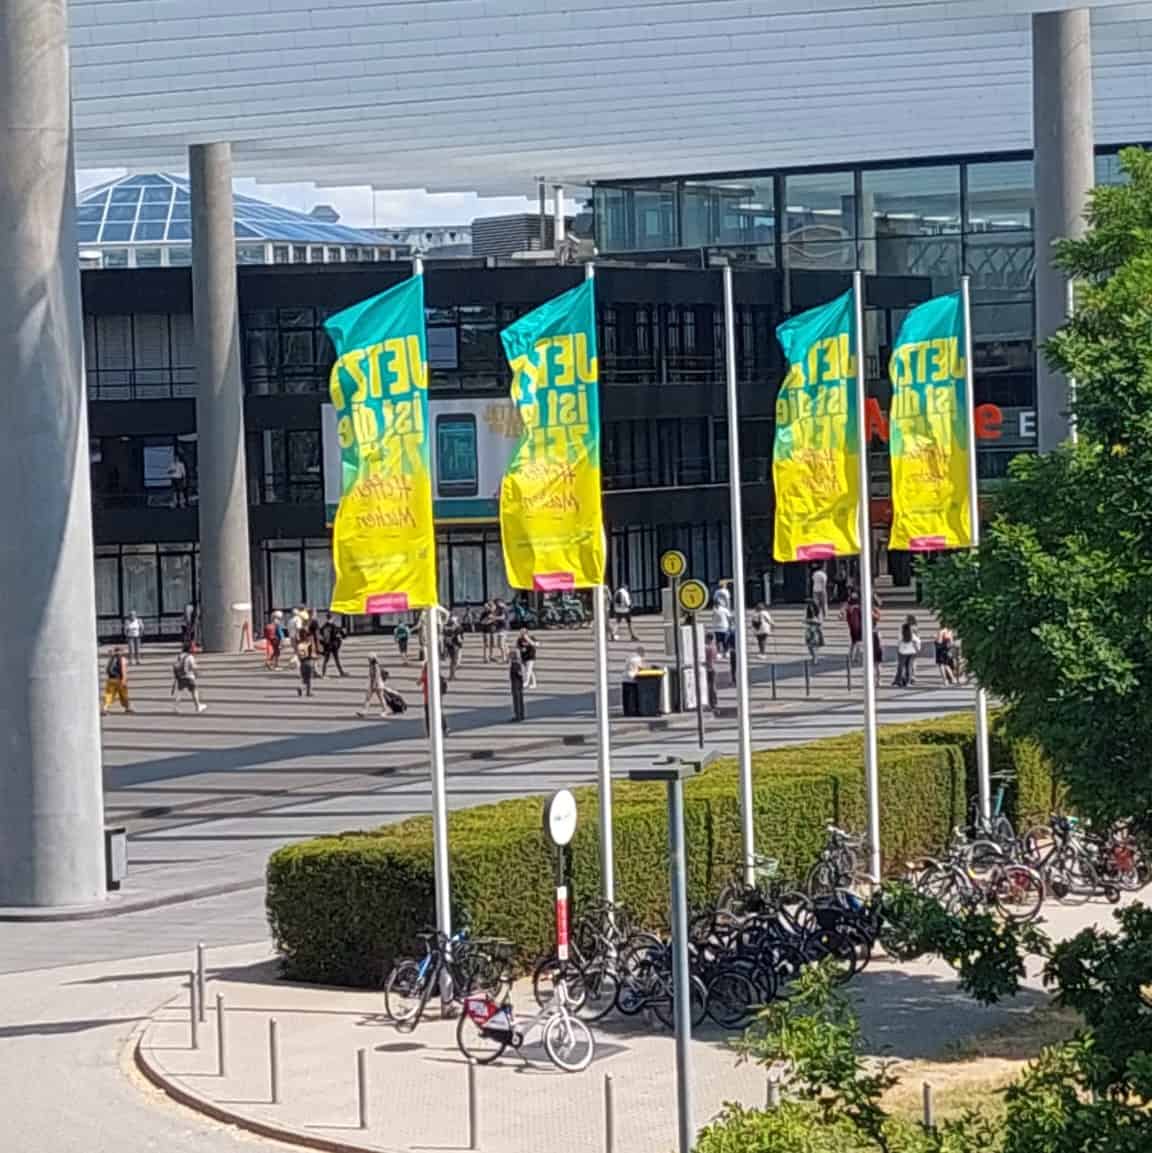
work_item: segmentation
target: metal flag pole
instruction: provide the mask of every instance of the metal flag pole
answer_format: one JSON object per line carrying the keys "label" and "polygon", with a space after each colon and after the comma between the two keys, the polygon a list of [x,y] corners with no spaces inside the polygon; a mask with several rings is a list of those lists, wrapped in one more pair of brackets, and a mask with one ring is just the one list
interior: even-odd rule
{"label": "metal flag pole", "polygon": [[862,628],[865,656],[864,688],[865,692],[865,765],[868,820],[869,871],[875,883],[880,883],[881,869],[876,687],[873,654],[874,608],[871,551],[870,497],[866,410],[866,374],[864,328],[863,275],[858,268],[853,275],[856,375],[856,428],[858,440],[860,561]]}
{"label": "metal flag pole", "polygon": [[[970,516],[970,536],[972,550],[978,550],[980,541],[977,452],[971,321],[970,277],[966,275],[961,277],[961,299],[964,333],[965,382],[968,444],[968,493]],[[980,815],[986,826],[991,824],[991,790],[990,751],[987,692],[977,685],[975,711],[976,751]]]}
{"label": "metal flag pole", "polygon": [[[427,713],[431,763],[434,864],[437,927],[447,938],[452,936],[452,924],[448,840],[446,782],[440,664],[440,610],[437,603],[426,608],[424,635],[426,649]],[[413,259],[413,276],[423,276],[423,260],[418,256]],[[430,563],[436,564],[434,555]]]}
{"label": "metal flag pole", "polygon": [[[607,621],[608,587],[602,584],[593,587],[593,625],[595,652],[597,744],[597,780],[599,804],[599,828],[601,871],[601,890],[603,899],[608,902],[615,901],[613,820],[612,801],[612,776],[608,668]],[[596,273],[592,262],[585,264],[585,281],[593,281]]]}
{"label": "metal flag pole", "polygon": [[755,887],[755,833],[749,696],[746,600],[742,508],[733,282],[731,265],[725,265],[722,270],[725,318],[725,344],[731,533],[733,569],[733,604],[736,639],[736,674],[741,822],[741,833],[745,884],[750,888]]}

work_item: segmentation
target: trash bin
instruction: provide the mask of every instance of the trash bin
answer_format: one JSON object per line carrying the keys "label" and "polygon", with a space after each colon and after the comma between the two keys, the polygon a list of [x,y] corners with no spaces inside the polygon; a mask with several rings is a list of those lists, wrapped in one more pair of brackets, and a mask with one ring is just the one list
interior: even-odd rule
{"label": "trash bin", "polygon": [[105,827],[105,839],[106,887],[108,891],[118,891],[127,871],[126,827]]}
{"label": "trash bin", "polygon": [[634,715],[644,717],[659,717],[668,711],[666,705],[667,692],[666,679],[666,670],[661,668],[640,669],[634,682],[636,690],[636,711]]}

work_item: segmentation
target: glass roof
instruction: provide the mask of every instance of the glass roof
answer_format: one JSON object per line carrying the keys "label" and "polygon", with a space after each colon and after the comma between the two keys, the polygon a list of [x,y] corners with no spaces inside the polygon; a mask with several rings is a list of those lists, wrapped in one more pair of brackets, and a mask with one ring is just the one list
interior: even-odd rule
{"label": "glass roof", "polygon": [[[186,178],[158,173],[130,176],[89,189],[79,194],[77,209],[77,237],[79,244],[119,243],[188,243],[191,239],[189,182]],[[320,220],[306,214],[248,197],[236,195],[234,235],[242,240],[378,247],[385,242],[370,232]]]}

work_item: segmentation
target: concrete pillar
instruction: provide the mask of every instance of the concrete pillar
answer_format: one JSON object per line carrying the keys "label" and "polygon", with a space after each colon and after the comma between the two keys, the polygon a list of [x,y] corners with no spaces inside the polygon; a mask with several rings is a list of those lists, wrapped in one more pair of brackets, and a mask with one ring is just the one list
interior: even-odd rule
{"label": "concrete pillar", "polygon": [[554,199],[554,248],[556,256],[560,258],[565,248],[566,228],[564,209],[564,202],[563,185],[553,185]]}
{"label": "concrete pillar", "polygon": [[1037,14],[1032,17],[1035,222],[1035,303],[1037,351],[1037,421],[1039,450],[1047,451],[1070,437],[1067,379],[1049,369],[1038,347],[1064,323],[1067,310],[1067,278],[1050,263],[1052,241],[1061,237],[1082,235],[1087,195],[1094,183],[1093,85],[1089,10],[1079,10]]}
{"label": "concrete pillar", "polygon": [[88,436],[84,387],[80,282],[75,232],[66,0],[3,0],[0,7],[0,349],[4,419],[0,420],[0,485],[7,513],[7,540],[0,552],[0,602],[5,608],[4,657],[7,673],[0,699],[0,906],[59,906],[91,903],[104,897],[102,784]]}
{"label": "concrete pillar", "polygon": [[191,193],[193,301],[196,350],[200,555],[200,597],[203,645],[207,651],[224,652],[237,650],[243,623],[251,620],[251,597],[245,444],[233,211],[231,148],[226,142],[191,146],[189,153]]}

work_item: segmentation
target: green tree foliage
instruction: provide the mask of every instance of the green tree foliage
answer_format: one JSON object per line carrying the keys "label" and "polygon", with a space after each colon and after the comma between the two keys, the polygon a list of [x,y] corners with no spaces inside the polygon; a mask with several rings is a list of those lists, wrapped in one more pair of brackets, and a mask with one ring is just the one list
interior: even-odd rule
{"label": "green tree foliage", "polygon": [[1017,731],[1037,738],[1067,785],[1071,802],[1082,811],[1102,817],[1152,814],[1152,712],[1145,697],[1152,663],[1152,154],[1132,148],[1120,154],[1127,183],[1093,191],[1086,236],[1061,242],[1057,260],[1077,281],[1076,316],[1045,348],[1051,363],[1076,381],[1075,413],[1079,442],[1042,456],[1017,458],[977,555],[956,554],[931,567],[925,579],[928,601],[962,638],[967,661],[982,683],[1006,702]]}

